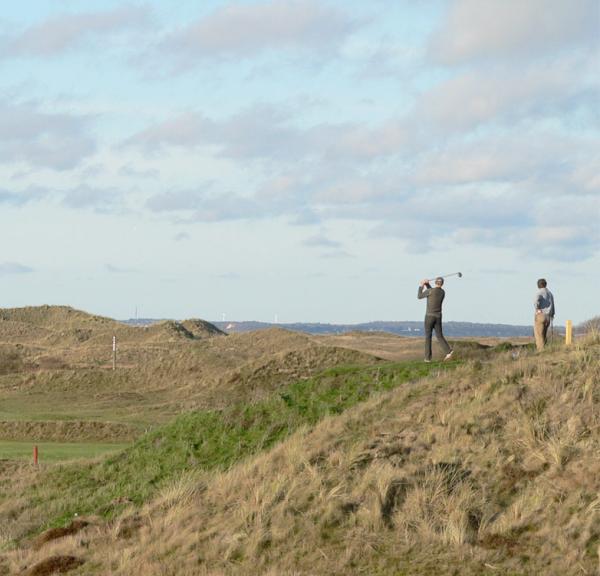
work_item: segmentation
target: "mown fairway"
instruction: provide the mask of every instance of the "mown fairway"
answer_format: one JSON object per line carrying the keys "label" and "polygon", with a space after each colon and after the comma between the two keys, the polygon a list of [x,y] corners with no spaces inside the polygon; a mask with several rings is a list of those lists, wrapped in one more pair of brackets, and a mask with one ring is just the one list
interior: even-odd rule
{"label": "mown fairway", "polygon": [[79,459],[93,459],[111,453],[120,451],[128,447],[128,444],[100,443],[66,443],[44,442],[10,441],[4,441],[0,440],[0,460],[28,461],[33,462],[33,449],[34,445],[38,447],[38,461],[40,465]]}

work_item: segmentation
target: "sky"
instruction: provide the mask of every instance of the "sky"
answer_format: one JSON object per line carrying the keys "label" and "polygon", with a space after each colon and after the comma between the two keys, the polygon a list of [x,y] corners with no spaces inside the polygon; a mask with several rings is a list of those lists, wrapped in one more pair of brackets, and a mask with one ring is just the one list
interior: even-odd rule
{"label": "sky", "polygon": [[58,303],[120,319],[135,317],[355,323],[376,320],[418,320],[425,312],[416,295],[419,280],[461,270],[463,277],[446,280],[445,320],[522,324],[531,323],[537,278],[545,277],[556,299],[556,323],[579,322],[600,314],[600,3],[596,0],[214,0],[194,1],[24,0],[6,4],[0,16],[0,308]]}

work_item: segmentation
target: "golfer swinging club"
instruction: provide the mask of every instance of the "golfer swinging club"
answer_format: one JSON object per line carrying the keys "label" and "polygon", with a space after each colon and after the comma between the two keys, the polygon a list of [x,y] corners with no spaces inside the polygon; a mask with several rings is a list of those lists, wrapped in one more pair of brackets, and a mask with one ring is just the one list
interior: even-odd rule
{"label": "golfer swinging club", "polygon": [[435,328],[437,340],[442,347],[445,353],[444,361],[452,358],[453,351],[444,337],[442,329],[442,304],[445,296],[445,292],[442,288],[444,281],[443,277],[437,277],[435,280],[435,287],[431,287],[429,279],[425,279],[421,281],[418,291],[418,299],[427,298],[427,306],[424,324],[425,334],[425,362],[431,362],[432,352],[432,333]]}

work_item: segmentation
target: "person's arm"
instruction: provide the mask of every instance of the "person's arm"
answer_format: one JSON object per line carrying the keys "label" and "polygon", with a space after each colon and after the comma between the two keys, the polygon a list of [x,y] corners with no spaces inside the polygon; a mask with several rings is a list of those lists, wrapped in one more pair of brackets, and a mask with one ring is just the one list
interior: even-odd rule
{"label": "person's arm", "polygon": [[431,284],[430,286],[429,280],[423,280],[420,284],[418,291],[418,299],[422,299],[428,297],[430,293],[431,289]]}

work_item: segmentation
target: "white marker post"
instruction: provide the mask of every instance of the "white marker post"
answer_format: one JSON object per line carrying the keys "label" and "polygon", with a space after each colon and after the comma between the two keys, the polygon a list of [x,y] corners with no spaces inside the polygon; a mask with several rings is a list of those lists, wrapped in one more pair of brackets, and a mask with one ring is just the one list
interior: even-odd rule
{"label": "white marker post", "polygon": [[112,346],[113,354],[113,364],[112,369],[116,371],[117,355],[117,344],[116,335],[114,335],[113,338]]}

